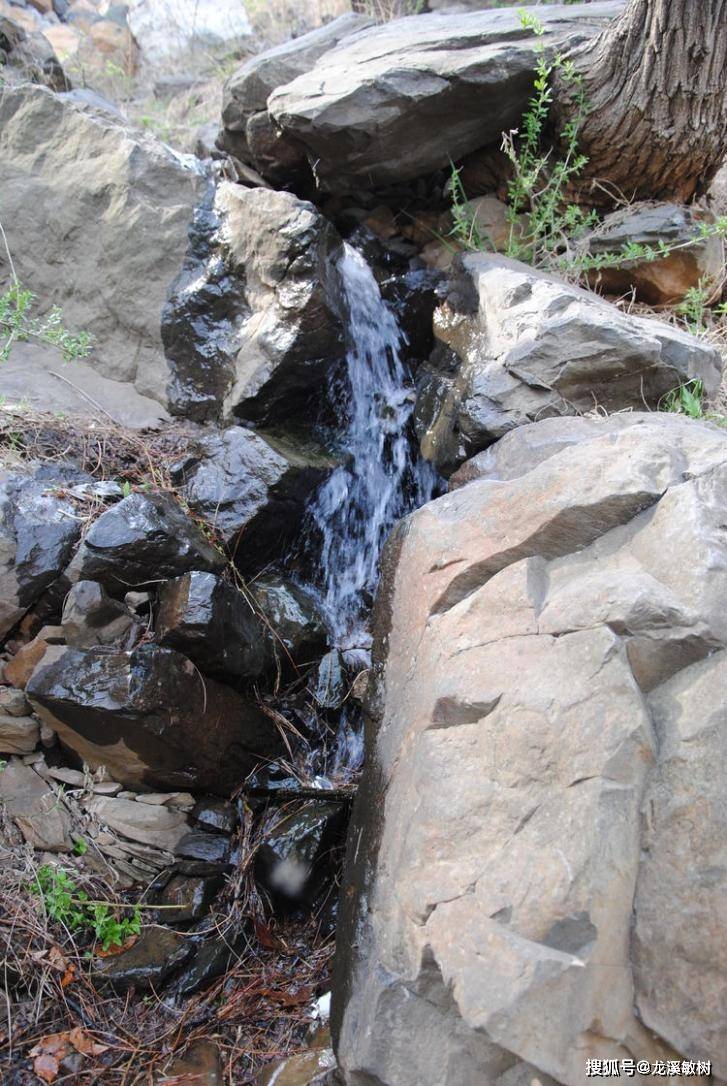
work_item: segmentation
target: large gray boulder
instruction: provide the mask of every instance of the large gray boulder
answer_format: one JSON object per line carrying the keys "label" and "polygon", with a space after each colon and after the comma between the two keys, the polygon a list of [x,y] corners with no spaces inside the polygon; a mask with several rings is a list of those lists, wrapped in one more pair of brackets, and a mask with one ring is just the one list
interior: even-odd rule
{"label": "large gray boulder", "polygon": [[717,428],[680,417],[633,414],[628,421],[552,420],[515,431],[494,469],[403,520],[390,539],[378,601],[373,694],[369,702],[366,769],[351,831],[338,944],[333,1036],[345,1086],[422,1086],[584,1085],[587,1059],[711,1060],[716,1081],[727,1077],[727,1035],[724,1016],[727,976],[723,931],[727,877],[723,860],[727,776],[727,608],[727,541],[721,528],[727,492],[727,436]]}
{"label": "large gray boulder", "polygon": [[422,372],[416,410],[416,424],[424,455],[446,472],[516,427],[548,416],[587,412],[599,407],[614,412],[640,405],[655,409],[664,395],[690,379],[699,378],[707,400],[715,394],[720,384],[723,360],[716,348],[668,323],[625,313],[603,298],[503,256],[472,254],[463,257],[447,301],[435,312],[434,327],[438,343],[428,369]]}
{"label": "large gray boulder", "polygon": [[565,5],[542,7],[537,13],[546,30],[540,39],[523,27],[515,10],[484,11],[461,15],[418,15],[359,32],[324,54],[311,70],[273,91],[268,100],[268,111],[285,136],[304,144],[318,183],[326,190],[368,188],[422,176],[492,142],[499,142],[502,133],[518,126],[531,94],[535,68],[535,47],[539,39],[550,54],[556,48],[564,51],[588,39],[623,9],[622,0],[604,0],[575,8]]}
{"label": "large gray boulder", "polygon": [[[161,315],[171,285],[180,272],[188,244],[188,230],[201,189],[198,168],[149,135],[128,129],[110,114],[89,110],[42,87],[0,85],[0,189],[2,193],[2,219],[19,280],[36,294],[40,313],[56,303],[62,307],[65,324],[74,331],[86,330],[93,338],[92,366],[101,377],[119,382],[117,395],[124,397],[124,382],[133,385],[136,392],[165,406],[170,375],[161,338]],[[6,272],[4,252],[0,254],[0,272]]]}
{"label": "large gray boulder", "polygon": [[294,140],[286,140],[275,128],[267,112],[267,99],[274,90],[310,70],[322,55],[350,35],[373,24],[372,18],[351,12],[343,15],[308,33],[265,51],[243,63],[226,82],[223,95],[221,144],[224,148],[244,161],[251,163],[266,176],[278,178],[292,171],[294,175],[307,163],[304,148]]}

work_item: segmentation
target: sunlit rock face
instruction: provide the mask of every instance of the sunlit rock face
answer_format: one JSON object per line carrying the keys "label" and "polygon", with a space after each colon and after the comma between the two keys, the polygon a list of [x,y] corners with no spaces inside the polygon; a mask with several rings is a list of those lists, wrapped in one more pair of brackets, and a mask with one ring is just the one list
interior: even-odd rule
{"label": "sunlit rock face", "polygon": [[727,979],[721,921],[726,883],[719,853],[724,836],[725,742],[727,543],[721,526],[727,490],[727,439],[718,428],[679,417],[633,414],[605,420],[553,419],[514,430],[451,492],[402,521],[388,545],[377,605],[377,641],[364,779],[351,832],[339,940],[334,1034],[345,1083],[390,1086],[504,1084],[537,1081],[582,1086],[587,1057],[649,1060],[710,1055],[717,1076],[727,1075],[727,1046],[723,1010]]}

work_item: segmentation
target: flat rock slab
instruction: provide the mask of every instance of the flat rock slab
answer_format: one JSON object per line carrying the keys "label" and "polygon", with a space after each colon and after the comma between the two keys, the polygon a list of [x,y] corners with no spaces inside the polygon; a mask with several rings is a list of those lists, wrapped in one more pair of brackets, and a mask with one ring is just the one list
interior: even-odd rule
{"label": "flat rock slab", "polygon": [[488,11],[462,15],[423,15],[408,17],[358,32],[322,56],[311,70],[274,91],[268,99],[268,110],[283,132],[304,145],[322,187],[329,190],[365,189],[423,176],[485,145],[500,141],[502,132],[518,127],[532,91],[538,40],[550,54],[557,48],[564,52],[594,35],[624,8],[621,0],[603,0],[579,8],[563,5],[543,7],[537,14],[546,29],[541,39],[522,27],[518,13],[512,10]]}

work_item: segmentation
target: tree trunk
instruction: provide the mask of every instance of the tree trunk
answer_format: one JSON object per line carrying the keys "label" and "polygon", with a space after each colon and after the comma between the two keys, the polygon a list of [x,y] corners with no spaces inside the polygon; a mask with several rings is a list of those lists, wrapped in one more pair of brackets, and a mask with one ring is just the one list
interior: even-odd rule
{"label": "tree trunk", "polygon": [[[569,55],[584,80],[588,109],[579,129],[579,148],[590,158],[578,186],[578,197],[589,204],[609,204],[623,198],[661,198],[685,202],[704,191],[727,154],[727,0],[630,0],[621,16],[597,37]],[[555,83],[554,118],[557,132],[577,111],[573,89],[558,72]]]}

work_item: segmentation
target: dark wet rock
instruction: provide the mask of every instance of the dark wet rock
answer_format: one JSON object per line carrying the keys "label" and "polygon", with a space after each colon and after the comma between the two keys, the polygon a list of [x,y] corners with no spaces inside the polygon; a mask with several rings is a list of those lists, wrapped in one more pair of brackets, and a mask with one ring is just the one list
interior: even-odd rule
{"label": "dark wet rock", "polygon": [[[218,977],[226,973],[238,959],[238,953],[249,937],[243,933],[237,936],[229,933],[222,937],[215,930],[213,933],[189,938],[192,953],[173,983],[171,990],[177,998],[182,999],[207,988]],[[213,926],[209,919],[204,919],[197,927],[208,929]]]}
{"label": "dark wet rock", "polygon": [[36,672],[28,686],[28,697],[42,720],[57,732],[61,741],[93,768],[104,764],[113,778],[130,787],[181,790],[192,788],[226,795],[262,759],[273,757],[281,750],[277,730],[253,703],[226,687],[201,676],[195,665],[175,651],[147,643],[128,653],[112,653],[99,649],[89,651],[67,650],[61,660]]}
{"label": "dark wet rock", "polygon": [[203,672],[228,681],[257,678],[272,661],[266,630],[250,599],[239,590],[213,574],[194,571],[169,581],[161,588],[155,626],[156,633],[160,644],[186,654]]}
{"label": "dark wet rock", "polygon": [[115,645],[125,649],[129,649],[141,634],[142,625],[125,605],[107,595],[103,587],[95,581],[82,580],[72,586],[66,598],[61,621],[66,643],[74,648],[91,648],[97,645]]}
{"label": "dark wet rock", "polygon": [[412,270],[386,280],[381,285],[382,296],[395,313],[405,338],[402,354],[413,370],[430,355],[434,341],[432,322],[434,310],[444,296],[446,277],[436,269],[426,268]]}
{"label": "dark wet rock", "polygon": [[80,534],[81,527],[76,504],[64,493],[69,486],[88,480],[88,476],[71,467],[61,465],[33,463],[24,468],[0,471],[0,637],[4,637],[25,613],[54,582],[68,562]]}
{"label": "dark wet rock", "polygon": [[172,973],[184,964],[192,954],[192,945],[184,936],[162,926],[149,926],[144,929],[133,946],[119,954],[98,960],[94,973],[95,981],[110,986],[117,994],[123,995],[133,989],[137,991],[159,990]]}
{"label": "dark wet rock", "polygon": [[208,831],[226,834],[232,833],[238,821],[235,809],[231,802],[212,796],[207,796],[198,801],[191,812],[192,818],[204,829]]}
{"label": "dark wet rock", "polygon": [[703,208],[673,204],[645,201],[630,205],[606,216],[596,229],[578,242],[574,255],[598,259],[605,256],[609,258],[630,246],[656,253],[662,244],[673,250],[666,255],[648,259],[644,256],[630,260],[624,260],[615,266],[589,271],[588,276],[593,286],[608,294],[621,295],[633,291],[637,300],[653,306],[673,304],[682,301],[690,289],[700,287],[708,291],[715,289],[723,274],[725,259],[724,241],[718,233],[700,238],[702,227],[714,222],[714,216]]}
{"label": "dark wet rock", "polygon": [[168,393],[172,412],[201,421],[216,418],[220,413],[224,398],[234,378],[236,352],[239,348],[238,327],[247,311],[237,278],[228,267],[220,235],[221,219],[216,206],[214,185],[209,184],[203,198],[195,209],[189,231],[188,249],[181,271],[170,288],[168,300],[162,312],[161,331],[166,357],[172,372]]}
{"label": "dark wet rock", "polygon": [[[304,149],[296,141],[286,140],[274,127],[267,113],[267,99],[273,90],[309,70],[322,55],[344,37],[373,23],[365,15],[348,13],[317,29],[263,52],[242,64],[226,82],[223,97],[221,146],[242,160],[249,162],[265,176],[277,184],[287,181],[302,184],[311,177]],[[266,142],[261,139],[262,130],[269,134]]]}
{"label": "dark wet rock", "polygon": [[227,864],[230,856],[230,842],[225,834],[202,832],[191,832],[181,839],[175,850],[175,854],[183,859],[218,865]]}
{"label": "dark wet rock", "polygon": [[334,649],[327,653],[320,662],[313,690],[313,694],[317,703],[324,708],[336,708],[341,705],[345,697],[347,688],[345,671],[341,651]]}
{"label": "dark wet rock", "polygon": [[153,895],[152,903],[164,907],[159,919],[171,924],[200,920],[208,911],[211,903],[223,883],[223,874],[189,876],[181,873],[172,875],[160,893]]}
{"label": "dark wet rock", "polygon": [[345,819],[345,807],[339,803],[315,800],[309,802],[291,814],[274,820],[264,835],[263,841],[256,855],[255,868],[257,879],[275,901],[288,906],[310,903],[321,890],[331,872],[328,862],[332,848],[340,838]]}
{"label": "dark wet rock", "polygon": [[324,53],[313,68],[270,93],[267,108],[283,134],[304,144],[322,190],[349,192],[421,177],[501,137],[501,133],[518,126],[532,91],[537,44],[542,43],[548,56],[557,48],[563,52],[597,33],[624,6],[617,2],[542,9],[544,34],[539,38],[523,27],[515,10],[479,12],[461,16],[417,15],[363,30]]}
{"label": "dark wet rock", "polygon": [[188,457],[173,470],[173,480],[181,488],[192,511],[204,517],[219,531],[236,565],[244,572],[254,572],[284,554],[299,528],[307,502],[315,489],[331,469],[332,463],[316,449],[262,435],[236,425],[201,441],[191,449]]}
{"label": "dark wet rock", "polygon": [[324,652],[327,644],[327,633],[322,615],[313,596],[295,583],[278,575],[268,575],[260,578],[251,583],[250,589],[264,615],[272,628],[270,639],[273,648],[282,665],[289,661],[302,665],[312,661]]}
{"label": "dark wet rock", "polygon": [[202,532],[169,495],[134,492],[106,511],[91,526],[67,571],[68,578],[73,582],[81,580],[95,580],[117,594],[193,570],[214,571],[224,567],[224,558],[207,540]]}

